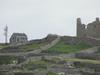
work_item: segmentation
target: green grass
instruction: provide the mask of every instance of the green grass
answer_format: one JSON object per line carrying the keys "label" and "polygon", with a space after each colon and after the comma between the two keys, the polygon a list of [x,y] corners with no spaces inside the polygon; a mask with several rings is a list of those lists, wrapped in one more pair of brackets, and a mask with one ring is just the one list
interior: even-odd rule
{"label": "green grass", "polygon": [[81,62],[94,64],[100,64],[100,60],[96,60],[84,59],[72,58],[68,58],[63,60],[68,61],[77,62]]}
{"label": "green grass", "polygon": [[47,75],[59,75],[53,72],[48,72]]}
{"label": "green grass", "polygon": [[98,52],[97,50],[96,54],[100,54],[100,48],[98,48]]}
{"label": "green grass", "polygon": [[8,56],[0,56],[0,65],[5,64],[12,64],[14,63],[12,62],[17,60],[16,57]]}
{"label": "green grass", "polygon": [[15,75],[34,75],[31,73],[15,73]]}
{"label": "green grass", "polygon": [[86,45],[88,44],[82,43],[82,42],[76,45],[72,45],[66,44],[62,41],[60,41],[60,42],[56,44],[56,45],[51,48],[50,48],[46,51],[44,52],[53,53],[72,53],[80,51],[91,47],[92,46]]}
{"label": "green grass", "polygon": [[31,51],[37,49],[41,48],[40,47],[45,45],[45,43],[41,43],[37,44],[39,43],[35,44],[37,43],[31,43],[33,44],[28,44],[20,46],[20,50],[21,49],[26,52],[27,51]]}
{"label": "green grass", "polygon": [[2,46],[0,43],[0,49],[7,47],[9,46],[4,44]]}
{"label": "green grass", "polygon": [[38,44],[30,44],[28,45],[24,45],[19,48],[23,49],[24,51],[28,51],[40,48],[40,45]]}
{"label": "green grass", "polygon": [[39,68],[46,69],[46,65],[47,67],[48,63],[44,61],[39,60],[41,61],[31,61],[24,65],[24,68],[28,68],[26,69],[30,70]]}
{"label": "green grass", "polygon": [[[36,69],[40,69],[38,68],[43,69],[47,69],[47,66],[51,66],[56,65],[56,64],[48,62],[41,60],[37,61],[32,61],[24,65],[24,69],[25,68],[29,70],[32,70],[33,68]],[[63,58],[65,59],[61,58],[58,57],[57,61],[58,59],[62,59],[58,61],[64,61],[69,62],[67,61],[74,62],[79,62],[93,64],[100,64],[100,60],[95,60],[85,59],[71,58],[65,58],[67,59]],[[52,61],[56,59],[55,58],[53,59],[52,60]]]}
{"label": "green grass", "polygon": [[[42,44],[31,43],[33,44],[29,44],[18,46],[19,48],[20,49],[24,52],[31,51],[37,49],[39,49]],[[9,45],[0,45],[0,47],[1,49],[6,48],[8,47],[9,49]]]}

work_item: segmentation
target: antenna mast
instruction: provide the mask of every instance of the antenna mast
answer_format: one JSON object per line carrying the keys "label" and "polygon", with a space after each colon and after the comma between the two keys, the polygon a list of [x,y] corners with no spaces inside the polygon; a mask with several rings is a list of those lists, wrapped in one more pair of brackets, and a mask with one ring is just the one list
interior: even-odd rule
{"label": "antenna mast", "polygon": [[5,40],[5,44],[9,43],[8,42],[8,27],[7,24],[4,30]]}

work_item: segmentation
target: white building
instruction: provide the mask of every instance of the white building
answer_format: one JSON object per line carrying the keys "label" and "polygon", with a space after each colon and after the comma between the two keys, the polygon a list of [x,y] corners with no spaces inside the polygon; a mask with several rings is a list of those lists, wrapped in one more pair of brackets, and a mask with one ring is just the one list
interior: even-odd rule
{"label": "white building", "polygon": [[10,44],[14,45],[17,44],[17,45],[24,44],[29,40],[26,39],[28,39],[26,34],[24,33],[13,33],[10,39]]}

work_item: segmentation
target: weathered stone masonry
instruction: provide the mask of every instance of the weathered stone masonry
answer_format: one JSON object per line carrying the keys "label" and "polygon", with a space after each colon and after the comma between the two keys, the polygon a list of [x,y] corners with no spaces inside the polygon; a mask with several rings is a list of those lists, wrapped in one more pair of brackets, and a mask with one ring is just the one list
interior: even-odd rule
{"label": "weathered stone masonry", "polygon": [[99,35],[100,29],[100,23],[99,18],[95,18],[97,19],[91,23],[87,24],[89,25],[82,24],[81,19],[79,18],[77,18],[77,36],[80,37],[89,37],[100,38],[100,33]]}

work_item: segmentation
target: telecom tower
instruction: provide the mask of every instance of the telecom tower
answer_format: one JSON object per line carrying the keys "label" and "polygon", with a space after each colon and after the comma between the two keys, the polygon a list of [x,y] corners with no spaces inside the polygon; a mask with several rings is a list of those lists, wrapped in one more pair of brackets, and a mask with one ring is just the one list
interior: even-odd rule
{"label": "telecom tower", "polygon": [[8,26],[6,25],[5,29],[4,27],[4,32],[5,40],[5,44],[9,43],[8,42]]}

